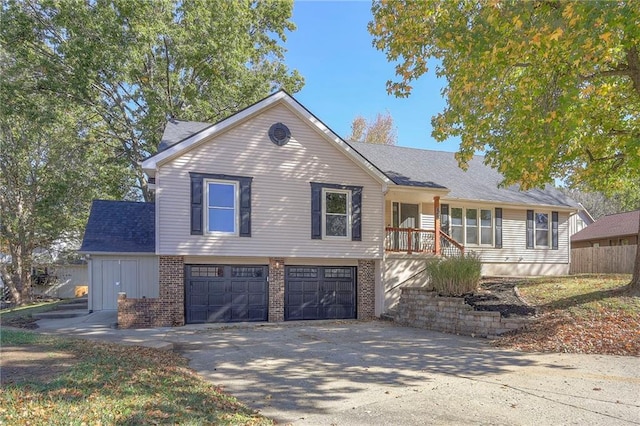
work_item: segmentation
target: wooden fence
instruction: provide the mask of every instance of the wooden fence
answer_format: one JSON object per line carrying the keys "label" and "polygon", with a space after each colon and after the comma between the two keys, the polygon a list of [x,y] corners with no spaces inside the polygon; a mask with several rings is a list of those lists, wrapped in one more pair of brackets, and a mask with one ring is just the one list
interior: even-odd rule
{"label": "wooden fence", "polygon": [[627,245],[625,246],[605,246],[599,247],[577,248],[571,249],[571,259],[570,274],[589,273],[633,273],[637,245]]}

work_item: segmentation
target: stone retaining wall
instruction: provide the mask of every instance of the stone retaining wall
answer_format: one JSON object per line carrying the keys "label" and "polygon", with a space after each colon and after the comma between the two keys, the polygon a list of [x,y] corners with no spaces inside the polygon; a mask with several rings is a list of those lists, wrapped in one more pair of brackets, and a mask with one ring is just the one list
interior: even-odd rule
{"label": "stone retaining wall", "polygon": [[417,288],[405,287],[402,291],[395,321],[402,325],[433,330],[448,333],[482,337],[495,337],[507,332],[526,327],[532,321],[527,318],[502,318],[499,312],[479,311],[474,311],[470,305],[465,304],[464,299],[455,297],[439,297],[436,293],[423,288]]}

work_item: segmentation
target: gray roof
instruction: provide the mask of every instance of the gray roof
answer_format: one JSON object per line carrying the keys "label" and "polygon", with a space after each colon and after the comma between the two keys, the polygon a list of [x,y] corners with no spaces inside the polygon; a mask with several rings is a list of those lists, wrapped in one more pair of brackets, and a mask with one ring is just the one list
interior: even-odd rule
{"label": "gray roof", "polygon": [[473,156],[466,171],[459,168],[454,153],[349,141],[348,143],[398,185],[431,188],[446,188],[450,190],[446,198],[522,204],[545,205],[580,208],[578,204],[551,186],[547,186],[544,190],[538,189],[527,191],[520,191],[516,185],[505,188],[498,187],[504,178],[499,172],[484,164],[484,156]]}
{"label": "gray roof", "polygon": [[195,134],[214,124],[209,123],[189,121],[183,121],[174,119],[170,119],[165,126],[161,141],[158,147],[158,152],[162,151]]}
{"label": "gray roof", "polygon": [[86,252],[151,253],[155,253],[155,203],[103,200],[94,200],[91,209],[80,252]]}

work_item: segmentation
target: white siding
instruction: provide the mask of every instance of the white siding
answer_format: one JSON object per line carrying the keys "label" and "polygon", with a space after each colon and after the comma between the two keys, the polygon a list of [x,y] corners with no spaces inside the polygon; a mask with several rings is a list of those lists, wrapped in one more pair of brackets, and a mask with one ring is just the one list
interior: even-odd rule
{"label": "white siding", "polygon": [[[569,212],[559,212],[558,219],[558,249],[526,249],[526,209],[518,209],[503,207],[502,235],[503,241],[502,248],[475,246],[465,246],[466,253],[472,251],[478,253],[485,264],[503,264],[512,265],[506,268],[485,267],[488,275],[490,271],[508,271],[513,268],[514,273],[519,275],[524,271],[531,271],[530,275],[540,275],[539,271],[565,270],[564,266],[559,269],[549,267],[539,268],[535,264],[554,265],[565,265],[568,272],[569,256]],[[470,204],[456,204],[445,201],[443,203],[456,207],[478,207]],[[433,224],[433,216],[427,218],[423,208],[423,221]],[[532,208],[536,211],[551,213],[552,209],[538,209]],[[530,265],[516,268],[514,264]],[[501,206],[483,206],[481,208],[493,208]],[[507,272],[502,272],[498,275],[503,275]]]}
{"label": "white siding", "polygon": [[383,294],[384,300],[382,308],[382,313],[395,308],[399,301],[402,288],[409,286],[414,287],[424,287],[428,286],[426,275],[422,272],[426,269],[427,262],[432,261],[436,258],[428,255],[413,255],[397,253],[387,253],[381,265],[383,286]]}
{"label": "white siding", "polygon": [[[339,256],[347,258],[382,258],[383,198],[381,184],[337,149],[308,124],[283,105],[276,106],[203,144],[162,166],[156,176],[157,194],[156,202],[158,227],[157,254],[223,256],[329,258]],[[251,237],[201,236],[190,235],[190,183],[189,172],[209,173],[253,177],[252,188]],[[340,240],[311,240],[311,191],[310,182],[363,186],[362,201],[362,241]],[[269,140],[268,129],[275,122],[282,122],[291,129],[292,139],[284,146],[278,147]]]}
{"label": "white siding", "polygon": [[159,264],[157,256],[97,255],[92,255],[89,265],[90,282],[89,293],[89,309],[97,311],[102,310],[117,310],[117,293],[125,292],[128,298],[159,298]]}

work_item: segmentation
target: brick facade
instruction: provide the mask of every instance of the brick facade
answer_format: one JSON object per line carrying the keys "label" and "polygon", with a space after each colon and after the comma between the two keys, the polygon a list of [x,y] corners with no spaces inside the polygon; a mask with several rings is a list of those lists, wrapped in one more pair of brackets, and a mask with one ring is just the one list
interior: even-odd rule
{"label": "brick facade", "polygon": [[268,312],[268,322],[279,322],[284,321],[285,286],[284,259],[282,258],[269,258],[269,272],[268,297],[269,301]]}
{"label": "brick facade", "polygon": [[357,276],[357,318],[363,320],[369,320],[375,318],[375,262],[371,260],[358,259]]}
{"label": "brick facade", "polygon": [[130,299],[122,292],[118,297],[118,327],[123,328],[138,328],[184,326],[184,261],[182,256],[159,256],[159,298]]}
{"label": "brick facade", "polygon": [[[185,266],[183,256],[159,256],[159,298],[134,299],[127,298],[125,293],[118,295],[118,324],[120,328],[142,328],[179,326],[184,325],[185,316],[184,307],[185,300],[184,275]],[[375,262],[371,260],[359,259],[357,270],[357,318],[363,320],[373,319],[375,315]],[[285,287],[285,267],[283,258],[269,258],[268,308],[268,322],[279,322],[284,321]]]}

